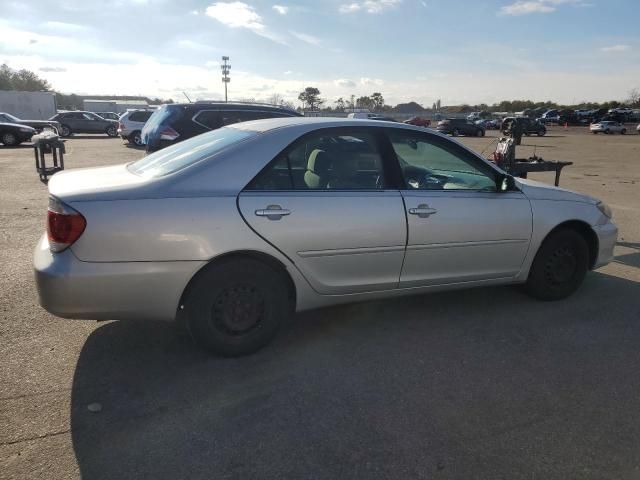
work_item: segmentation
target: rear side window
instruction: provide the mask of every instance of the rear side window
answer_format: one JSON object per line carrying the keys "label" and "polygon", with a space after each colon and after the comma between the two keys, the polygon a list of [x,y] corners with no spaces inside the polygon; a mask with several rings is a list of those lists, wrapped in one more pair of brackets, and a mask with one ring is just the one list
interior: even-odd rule
{"label": "rear side window", "polygon": [[221,113],[222,112],[210,110],[203,110],[198,113],[194,116],[193,120],[200,125],[213,130],[224,126]]}
{"label": "rear side window", "polygon": [[153,131],[161,125],[170,121],[174,121],[180,119],[182,115],[182,110],[180,106],[176,105],[163,105],[150,116],[145,126],[145,130]]}
{"label": "rear side window", "polygon": [[145,177],[159,177],[167,175],[194,164],[203,159],[231,145],[242,141],[257,134],[257,132],[230,128],[222,128],[192,138],[161,150],[132,163],[128,167],[129,171],[137,175]]}
{"label": "rear side window", "polygon": [[248,190],[372,190],[385,188],[385,181],[382,158],[375,135],[369,131],[359,130],[332,129],[307,135],[299,139],[282,153],[261,172],[248,186]]}
{"label": "rear side window", "polygon": [[147,111],[135,111],[137,112],[133,112],[129,115],[129,119],[130,121],[139,122],[146,122],[150,117],[152,113],[153,112]]}

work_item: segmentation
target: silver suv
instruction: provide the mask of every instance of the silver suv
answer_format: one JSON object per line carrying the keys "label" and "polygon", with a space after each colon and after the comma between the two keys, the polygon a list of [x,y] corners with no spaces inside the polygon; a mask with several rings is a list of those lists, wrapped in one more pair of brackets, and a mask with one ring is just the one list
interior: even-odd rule
{"label": "silver suv", "polygon": [[153,113],[153,110],[128,110],[119,118],[118,129],[118,135],[123,139],[136,146],[142,146],[141,135],[141,131],[147,121]]}

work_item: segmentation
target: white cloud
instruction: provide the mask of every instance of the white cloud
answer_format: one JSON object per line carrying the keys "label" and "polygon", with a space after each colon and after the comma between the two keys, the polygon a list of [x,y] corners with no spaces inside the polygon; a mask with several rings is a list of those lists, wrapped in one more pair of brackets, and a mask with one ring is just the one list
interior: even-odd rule
{"label": "white cloud", "polygon": [[322,41],[318,38],[309,34],[296,32],[297,31],[290,31],[289,33],[296,38],[302,41],[311,45],[318,46],[320,46],[321,42]]}
{"label": "white cloud", "polygon": [[87,26],[80,25],[73,23],[62,22],[56,21],[48,21],[43,24],[49,30],[64,32],[77,32],[87,30]]}
{"label": "white cloud", "polygon": [[628,51],[631,49],[631,45],[619,44],[618,45],[614,45],[600,48],[599,51],[609,53],[614,52],[623,52]]}
{"label": "white cloud", "polygon": [[372,78],[364,77],[360,79],[360,84],[364,86],[371,86],[373,85],[380,86],[384,84],[384,80]]}
{"label": "white cloud", "polygon": [[536,13],[550,13],[555,11],[559,5],[566,4],[583,7],[592,6],[592,4],[586,3],[582,0],[518,0],[513,3],[501,7],[499,14],[504,15],[518,16]]}
{"label": "white cloud", "polygon": [[281,15],[285,15],[288,13],[289,9],[289,7],[275,4],[277,5],[273,5],[272,8],[274,10]]}
{"label": "white cloud", "polygon": [[231,28],[245,28],[256,34],[269,39],[277,43],[287,45],[282,37],[268,30],[263,21],[261,16],[257,13],[253,7],[243,2],[236,1],[234,2],[217,2],[207,7],[205,11],[206,15]]}
{"label": "white cloud", "polygon": [[293,71],[289,70],[286,71],[282,73],[285,75],[289,75],[293,74]]}
{"label": "white cloud", "polygon": [[355,2],[348,4],[343,4],[339,6],[339,12],[345,14],[357,12],[363,10],[372,14],[377,14],[400,4],[403,0],[365,0],[360,2]]}
{"label": "white cloud", "polygon": [[338,79],[333,82],[335,86],[343,88],[352,88],[356,87],[356,83],[353,81],[349,79]]}

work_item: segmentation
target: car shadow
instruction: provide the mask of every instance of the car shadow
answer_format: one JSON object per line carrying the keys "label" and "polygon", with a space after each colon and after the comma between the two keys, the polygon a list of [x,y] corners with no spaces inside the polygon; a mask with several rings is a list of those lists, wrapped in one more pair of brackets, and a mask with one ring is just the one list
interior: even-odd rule
{"label": "car shadow", "polygon": [[[537,302],[511,287],[487,288],[409,297],[328,308],[299,314],[271,345],[251,356],[233,359],[217,358],[197,349],[170,324],[155,322],[109,322],[96,329],[88,338],[78,359],[72,387],[71,426],[73,445],[82,478],[96,479],[133,478],[173,479],[220,478],[428,478],[444,469],[457,478],[481,477],[482,469],[525,476],[545,465],[558,475],[606,459],[622,461],[632,435],[638,433],[640,402],[638,310],[628,300],[640,296],[640,284],[600,273],[592,273],[576,295],[562,302]],[[92,414],[87,405],[100,403],[101,412]],[[585,412],[608,412],[582,418]]]}
{"label": "car shadow", "polygon": [[33,143],[26,142],[18,145],[9,146],[1,144],[0,145],[0,149],[22,149],[33,148]]}
{"label": "car shadow", "polygon": [[104,134],[75,134],[75,133],[67,137],[64,137],[65,140],[82,139],[117,139],[120,137],[109,137],[108,135]]}
{"label": "car shadow", "polygon": [[619,241],[615,244],[618,246],[625,247],[634,250],[636,252],[620,254],[615,256],[613,262],[633,267],[640,268],[640,243],[626,242]]}

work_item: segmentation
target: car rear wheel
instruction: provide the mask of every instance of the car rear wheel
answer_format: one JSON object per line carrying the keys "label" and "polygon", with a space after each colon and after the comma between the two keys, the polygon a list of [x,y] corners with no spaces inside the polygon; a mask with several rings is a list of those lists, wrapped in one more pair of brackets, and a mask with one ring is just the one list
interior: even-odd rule
{"label": "car rear wheel", "polygon": [[622,129],[620,133],[623,135],[627,134],[626,133],[626,129]]}
{"label": "car rear wheel", "polygon": [[546,130],[539,130],[537,133],[538,136],[541,137],[545,135],[546,134]]}
{"label": "car rear wheel", "polygon": [[452,137],[453,135],[454,137],[459,135],[459,130],[457,129],[453,129],[452,133]]}
{"label": "car rear wheel", "polygon": [[116,126],[113,126],[113,125],[106,128],[105,133],[110,137],[117,137],[117,130]]}
{"label": "car rear wheel", "polygon": [[72,131],[70,127],[66,125],[62,124],[64,125],[61,125],[59,132],[62,137],[69,137],[72,133]]}
{"label": "car rear wheel", "polygon": [[604,133],[606,134],[610,134],[611,133],[610,129],[606,129]]}
{"label": "car rear wheel", "polygon": [[537,253],[531,268],[525,287],[528,294],[542,300],[558,300],[568,297],[579,288],[588,270],[589,258],[589,252],[587,244],[582,235],[572,229],[563,229],[552,233],[546,238]]}
{"label": "car rear wheel", "polygon": [[128,138],[128,142],[136,146],[141,146],[143,145],[141,137],[141,133],[140,131],[136,131],[131,134],[130,134]]}
{"label": "car rear wheel", "polygon": [[0,139],[2,143],[6,146],[14,146],[19,144],[18,137],[17,139],[16,135],[10,132],[5,132],[7,133],[3,133]]}
{"label": "car rear wheel", "polygon": [[484,136],[484,131],[480,129],[479,128],[476,132],[476,136],[480,137]]}
{"label": "car rear wheel", "polygon": [[190,332],[195,341],[213,353],[224,356],[238,356],[253,353],[268,344],[276,334],[279,328],[293,312],[284,275],[262,262],[249,259],[230,259],[210,266],[196,276],[189,287],[184,304],[187,323]]}

